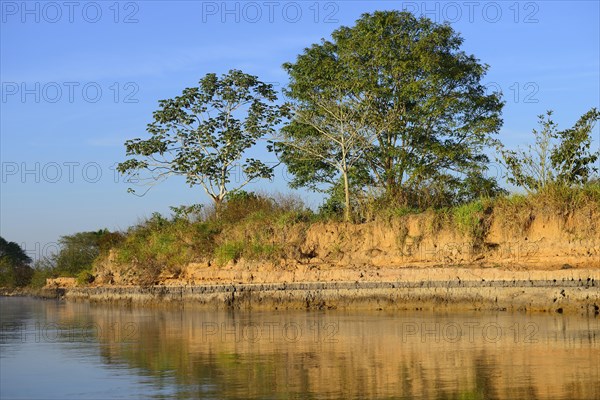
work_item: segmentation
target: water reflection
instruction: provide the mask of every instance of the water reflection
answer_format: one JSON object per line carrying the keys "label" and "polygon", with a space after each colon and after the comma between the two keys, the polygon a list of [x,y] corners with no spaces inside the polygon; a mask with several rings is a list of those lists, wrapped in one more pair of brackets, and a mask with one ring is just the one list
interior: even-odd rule
{"label": "water reflection", "polygon": [[[445,399],[588,399],[600,397],[600,327],[598,319],[553,315],[492,314],[476,313],[454,314],[394,312],[353,313],[331,312],[213,312],[201,309],[133,309],[21,299],[1,299],[0,372],[2,397],[53,398],[117,398],[145,397],[168,398],[368,398]],[[16,375],[35,368],[40,360],[61,363],[64,376],[54,373],[53,363],[36,369],[52,376],[57,384],[44,387],[49,392],[41,396]]]}

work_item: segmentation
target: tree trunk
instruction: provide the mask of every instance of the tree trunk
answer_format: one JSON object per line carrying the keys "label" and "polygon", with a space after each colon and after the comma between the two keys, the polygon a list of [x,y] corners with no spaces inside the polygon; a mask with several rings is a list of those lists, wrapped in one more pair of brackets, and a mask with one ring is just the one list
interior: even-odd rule
{"label": "tree trunk", "polygon": [[344,187],[345,201],[344,218],[346,222],[350,222],[351,216],[351,215],[350,192],[348,174],[346,170],[343,173]]}
{"label": "tree trunk", "polygon": [[213,198],[215,209],[215,215],[217,219],[220,219],[221,215],[223,200],[221,197],[217,196]]}

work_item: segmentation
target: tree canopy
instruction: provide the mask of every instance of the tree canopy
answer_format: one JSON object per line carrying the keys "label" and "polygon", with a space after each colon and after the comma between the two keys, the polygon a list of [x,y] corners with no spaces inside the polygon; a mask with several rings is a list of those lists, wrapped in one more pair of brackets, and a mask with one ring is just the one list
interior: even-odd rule
{"label": "tree canopy", "polygon": [[[118,165],[118,170],[129,175],[131,182],[153,185],[173,175],[183,176],[190,186],[201,186],[214,203],[218,217],[222,202],[254,180],[273,177],[274,168],[254,153],[260,140],[269,138],[266,150],[275,152],[292,176],[289,186],[330,193],[324,208],[336,214],[343,210],[347,221],[352,219],[354,207],[367,204],[415,209],[452,206],[486,196],[492,197],[506,192],[493,177],[488,177],[489,154],[498,149],[509,170],[508,182],[533,190],[549,180],[569,185],[585,183],[594,174],[598,154],[591,151],[591,131],[599,113],[595,108],[582,117],[573,128],[559,132],[549,117],[537,135],[538,159],[519,151],[505,150],[495,137],[503,123],[501,113],[504,105],[499,92],[490,93],[482,82],[490,67],[463,49],[464,39],[447,23],[440,23],[402,11],[376,11],[364,14],[351,26],[342,26],[332,32],[331,37],[309,46],[293,61],[282,64],[290,79],[284,93],[290,101],[279,105],[273,86],[236,69],[220,77],[210,72],[199,81],[198,86],[184,89],[181,95],[159,102],[159,109],[153,113],[154,120],[146,126],[149,137],[131,139],[125,143],[128,159]],[[176,209],[181,215],[194,211],[185,207]]]}
{"label": "tree canopy", "polygon": [[[218,207],[230,191],[239,189],[255,179],[273,177],[273,167],[260,160],[245,156],[247,151],[266,135],[272,135],[276,125],[280,123],[284,112],[283,108],[275,104],[277,97],[272,85],[261,82],[256,76],[249,75],[236,69],[220,77],[211,72],[200,80],[198,87],[186,88],[181,95],[171,99],[159,101],[160,108],[153,113],[154,119],[147,127],[150,138],[129,140],[125,143],[127,156],[134,156],[117,166],[120,172],[132,175],[133,180],[138,179],[143,183],[155,184],[173,175],[184,176],[190,186],[200,185]],[[148,176],[141,176],[139,172],[147,172]]]}
{"label": "tree canopy", "polygon": [[33,271],[29,265],[32,260],[20,246],[14,242],[9,242],[0,236],[0,286],[14,287],[15,286],[24,286],[28,284],[31,279]]}
{"label": "tree canopy", "polygon": [[[371,14],[364,14],[353,27],[342,27],[333,32],[331,40],[325,40],[308,48],[292,63],[283,64],[290,76],[288,95],[295,104],[295,110],[308,110],[322,118],[327,118],[328,110],[320,105],[324,99],[351,110],[344,128],[337,126],[348,134],[355,128],[370,145],[361,162],[356,162],[353,174],[391,197],[401,197],[411,188],[428,185],[433,181],[445,180],[457,190],[465,179],[485,181],[483,173],[489,160],[483,151],[503,124],[500,115],[503,104],[497,93],[487,94],[482,81],[489,67],[460,49],[464,40],[449,25],[436,23],[424,17],[418,18],[407,12],[391,11],[378,11]],[[309,186],[330,181],[337,173],[336,168],[307,152],[298,153],[302,143],[313,142],[316,150],[326,145],[331,139],[314,124],[307,123],[301,111],[287,128],[282,160],[295,175],[294,185]],[[339,152],[330,156],[338,162],[342,159]],[[493,182],[481,187],[495,187]]]}

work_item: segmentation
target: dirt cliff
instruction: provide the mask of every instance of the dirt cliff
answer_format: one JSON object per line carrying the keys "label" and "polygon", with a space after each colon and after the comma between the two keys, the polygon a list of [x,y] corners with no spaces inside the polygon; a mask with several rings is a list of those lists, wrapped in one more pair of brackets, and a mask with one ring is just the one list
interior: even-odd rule
{"label": "dirt cliff", "polygon": [[[273,243],[284,243],[289,250],[287,258],[248,260],[241,258],[220,266],[213,260],[190,263],[176,271],[162,270],[159,283],[169,285],[224,283],[261,283],[355,281],[378,281],[410,279],[411,274],[418,274],[419,278],[437,280],[456,279],[458,268],[470,271],[481,270],[474,275],[497,279],[513,279],[513,272],[526,271],[519,279],[555,279],[539,271],[553,271],[570,269],[600,271],[600,208],[581,208],[568,213],[529,208],[515,211],[502,207],[482,211],[470,220],[461,222],[436,212],[408,215],[360,224],[333,223],[296,224],[271,234]],[[135,266],[119,263],[110,256],[96,266],[97,284],[134,285],[137,272]],[[425,271],[409,272],[418,269],[431,269],[423,275]],[[463,280],[471,278],[462,275]]]}

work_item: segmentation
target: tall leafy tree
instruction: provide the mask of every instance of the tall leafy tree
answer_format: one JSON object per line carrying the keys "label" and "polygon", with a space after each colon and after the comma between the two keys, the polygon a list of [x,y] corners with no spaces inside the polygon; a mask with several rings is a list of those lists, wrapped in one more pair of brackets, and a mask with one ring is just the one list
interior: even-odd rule
{"label": "tall leafy tree", "polygon": [[[360,164],[370,178],[372,184],[392,196],[401,196],[404,189],[429,182],[437,176],[460,176],[471,177],[484,171],[489,158],[482,152],[502,125],[500,115],[503,104],[497,93],[487,94],[484,86],[481,82],[489,67],[461,50],[463,39],[448,24],[438,24],[424,17],[418,18],[408,12],[380,11],[364,15],[352,27],[342,27],[333,32],[331,40],[325,40],[306,49],[295,62],[283,65],[292,78],[287,96],[303,105],[313,103],[315,111],[319,109],[313,95],[340,88],[349,88],[357,110],[361,110],[355,123],[362,125],[361,129],[374,135],[373,143]],[[323,135],[317,129],[308,130],[301,120],[295,126],[288,129],[289,136],[303,138],[309,133],[316,136]],[[328,174],[324,164],[312,163],[314,181]],[[298,161],[292,157],[284,160],[291,170],[297,169]],[[311,168],[305,162],[303,168]]]}
{"label": "tall leafy tree", "polygon": [[246,156],[246,152],[266,135],[273,135],[275,127],[281,121],[286,109],[275,104],[277,97],[272,85],[261,82],[256,76],[249,75],[235,69],[220,77],[211,72],[200,80],[198,87],[186,88],[181,95],[171,99],[159,101],[160,108],[153,114],[155,120],[146,127],[150,137],[146,139],[136,138],[125,142],[127,155],[134,157],[118,165],[118,171],[128,174],[142,183],[156,184],[173,175],[184,176],[190,186],[200,185],[218,208],[229,192],[243,187],[257,178],[272,178],[274,168],[259,160]]}

